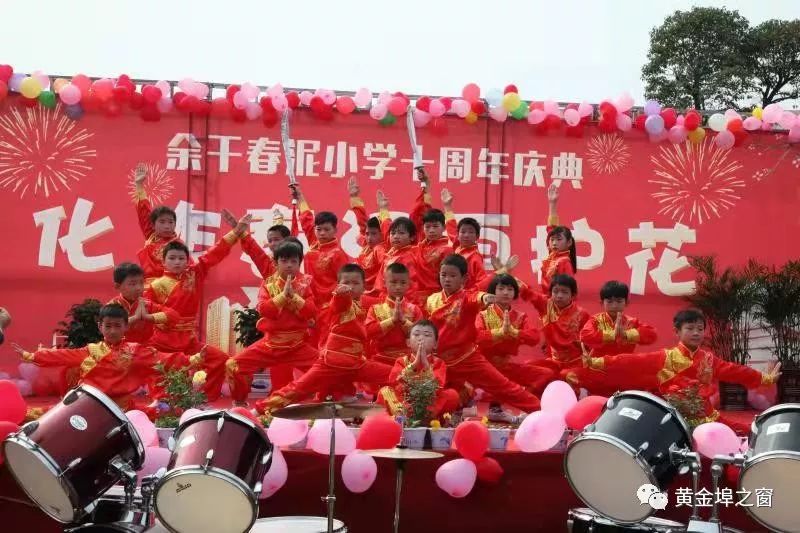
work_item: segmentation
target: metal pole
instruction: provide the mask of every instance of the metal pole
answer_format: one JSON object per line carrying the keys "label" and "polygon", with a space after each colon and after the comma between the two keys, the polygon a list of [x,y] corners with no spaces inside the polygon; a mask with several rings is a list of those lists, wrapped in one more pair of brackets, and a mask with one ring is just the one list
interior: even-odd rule
{"label": "metal pole", "polygon": [[328,485],[328,494],[326,498],[327,506],[327,533],[333,533],[335,494],[335,419],[336,409],[334,405],[332,409],[333,418],[331,418],[330,451]]}
{"label": "metal pole", "polygon": [[394,513],[393,532],[395,533],[399,533],[400,510],[401,494],[405,465],[406,461],[401,459],[397,460],[396,486],[395,507]]}

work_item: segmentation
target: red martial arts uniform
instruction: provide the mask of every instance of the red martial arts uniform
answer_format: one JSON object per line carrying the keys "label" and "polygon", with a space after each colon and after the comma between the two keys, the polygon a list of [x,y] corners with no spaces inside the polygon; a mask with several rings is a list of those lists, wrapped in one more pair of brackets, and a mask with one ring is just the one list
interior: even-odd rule
{"label": "red martial arts uniform", "polygon": [[478,331],[478,346],[485,358],[499,370],[505,377],[522,386],[534,394],[540,395],[547,384],[558,376],[553,370],[527,362],[519,363],[512,360],[518,353],[520,346],[525,345],[535,346],[538,342],[540,337],[539,332],[533,325],[526,314],[513,309],[509,309],[510,335],[503,332],[504,310],[497,305],[492,305],[477,316],[476,327]]}
{"label": "red martial arts uniform", "polygon": [[227,361],[226,366],[226,376],[231,387],[232,398],[237,401],[244,401],[248,395],[250,382],[254,373],[261,368],[269,368],[282,363],[306,370],[317,360],[318,353],[310,338],[308,326],[310,321],[316,317],[317,309],[314,300],[309,276],[298,274],[291,280],[293,295],[288,299],[284,294],[286,280],[276,274],[263,282],[258,297],[257,311],[261,316],[256,327],[264,333],[264,337]]}
{"label": "red martial arts uniform", "polygon": [[482,292],[462,290],[449,296],[441,291],[430,296],[427,301],[426,312],[430,319],[437,327],[439,334],[437,354],[447,365],[448,386],[461,390],[465,381],[488,392],[498,401],[512,405],[527,412],[539,409],[539,402],[538,398],[504,376],[481,355],[476,345],[477,333],[475,322],[477,315],[484,308]]}
{"label": "red martial arts uniform", "polygon": [[584,325],[589,319],[588,313],[574,302],[562,309],[558,308],[551,298],[546,297],[543,293],[525,287],[520,293],[522,298],[533,304],[540,316],[542,323],[542,335],[545,341],[547,358],[534,363],[539,366],[546,366],[557,372],[567,368],[581,365],[582,350],[580,344],[580,332]]}
{"label": "red martial arts uniform", "polygon": [[[168,327],[177,323],[180,317],[178,313],[171,309],[153,302],[150,300],[145,300],[145,309],[148,314],[152,315],[154,321],[139,320],[132,323],[129,320],[129,325],[125,335],[125,340],[129,342],[133,342],[141,344],[148,344],[154,332],[155,325],[163,324]],[[139,306],[139,301],[131,303],[120,294],[106,303],[119,305],[125,309],[130,317],[134,316]]]}
{"label": "red martial arts uniform", "polygon": [[366,358],[367,338],[364,322],[367,313],[349,294],[339,295],[334,293],[329,308],[330,318],[327,338],[316,362],[301,378],[271,395],[267,400],[257,403],[257,408],[266,412],[301,400],[316,393],[323,395],[332,390],[340,390],[344,384],[359,382],[378,387],[387,384],[391,367]]}
{"label": "red martial arts uniform", "polygon": [[386,243],[388,236],[388,231],[391,221],[388,210],[380,210],[379,217],[381,224],[382,242],[375,245],[368,245],[366,240],[368,216],[362,198],[351,197],[350,202],[351,208],[356,217],[360,232],[358,243],[362,248],[355,262],[365,271],[365,292],[376,295],[375,286],[378,278],[383,276],[381,268],[387,248]]}
{"label": "red martial arts uniform", "polygon": [[396,301],[387,296],[380,302],[369,307],[366,320],[366,331],[371,345],[370,354],[374,360],[393,366],[398,358],[407,355],[408,351],[407,339],[411,328],[415,322],[422,318],[422,312],[418,306],[404,300],[401,302],[404,321],[400,322],[394,320]]}
{"label": "red martial arts uniform", "polygon": [[[154,228],[150,220],[150,215],[153,209],[148,199],[144,190],[141,186],[137,186],[136,195],[137,201],[136,208],[139,224],[142,232],[145,238],[145,246],[137,252],[137,257],[144,272],[145,280],[145,287],[149,286],[150,282],[154,279],[163,275],[163,260],[162,251],[164,246],[172,241],[182,242],[175,233],[168,237],[164,238],[158,237],[155,233]],[[192,262],[191,256],[188,262]]]}
{"label": "red martial arts uniform", "polygon": [[[557,252],[550,251],[547,257],[542,261],[541,272],[541,290],[543,294],[550,294],[550,285],[554,276],[558,274],[567,274],[574,277],[576,273],[571,263],[569,250]],[[559,218],[556,216],[550,216],[548,220],[547,230],[548,234],[559,224]]]}
{"label": "red martial arts uniform", "polygon": [[627,315],[623,315],[622,325],[623,329],[623,337],[615,337],[615,321],[608,313],[604,312],[592,316],[583,327],[580,332],[580,340],[590,350],[593,357],[599,357],[634,352],[637,345],[646,345],[654,343],[657,337],[655,328],[642,322],[638,319]]}
{"label": "red martial arts uniform", "polygon": [[[397,263],[403,264],[409,270],[409,288],[407,294],[407,298],[417,304],[421,303],[416,301],[415,297],[418,291],[418,279],[416,263],[416,249],[414,244],[411,244],[398,248],[392,246],[387,251],[380,269],[383,273],[390,264]],[[377,277],[375,286],[381,295],[386,295],[385,279],[383,275]]]}
{"label": "red martial arts uniform", "polygon": [[470,246],[461,246],[458,240],[457,222],[449,212],[446,225],[447,233],[452,243],[452,253],[460,255],[466,259],[468,267],[467,278],[465,284],[465,290],[486,290],[493,276],[486,269],[484,263],[484,259],[478,248],[477,244]]}
{"label": "red martial arts uniform", "polygon": [[404,387],[407,380],[427,374],[438,382],[438,388],[433,402],[428,410],[430,418],[436,419],[446,413],[451,413],[458,409],[460,401],[458,391],[444,387],[447,382],[447,366],[440,358],[429,356],[430,367],[426,369],[415,369],[413,364],[414,356],[407,355],[396,359],[389,377],[390,385],[380,389],[378,403],[385,405],[389,414],[393,416],[402,415],[408,408],[405,402]]}
{"label": "red martial arts uniform", "polygon": [[320,243],[316,237],[315,232],[314,215],[306,202],[302,201],[300,205],[300,223],[308,241],[310,247],[304,256],[305,272],[311,277],[313,293],[316,305],[319,310],[323,309],[329,304],[332,294],[338,283],[338,273],[340,268],[351,261],[340,245],[338,238],[325,243]]}

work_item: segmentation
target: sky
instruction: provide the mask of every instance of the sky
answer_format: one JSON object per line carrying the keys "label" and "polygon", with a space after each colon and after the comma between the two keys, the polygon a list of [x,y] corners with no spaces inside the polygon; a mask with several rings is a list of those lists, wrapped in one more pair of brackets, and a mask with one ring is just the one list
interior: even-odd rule
{"label": "sky", "polygon": [[35,3],[7,0],[2,8],[3,28],[0,32],[0,63],[12,64],[19,73],[40,69],[49,74],[116,77],[123,72],[134,78],[179,80],[187,76],[199,81],[238,83],[249,81],[262,86],[280,83],[287,87],[350,90],[366,87],[375,92],[400,90],[408,94],[459,95],[464,84],[475,81],[484,91],[514,82],[524,99],[596,102],[628,91],[641,104],[644,90],[640,75],[649,47],[649,31],[675,10],[687,10],[697,5],[736,9],[754,25],[771,18],[800,19],[800,0],[729,0],[725,1],[637,0],[459,0],[412,0],[389,2],[355,0],[275,2],[267,0],[231,0],[224,2],[169,0],[101,0],[87,1],[39,0]]}

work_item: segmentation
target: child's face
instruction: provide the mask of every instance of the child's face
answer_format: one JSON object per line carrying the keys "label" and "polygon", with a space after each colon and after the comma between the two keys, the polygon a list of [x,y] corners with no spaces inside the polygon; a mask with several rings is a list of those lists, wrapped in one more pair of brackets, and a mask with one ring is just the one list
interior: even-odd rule
{"label": "child's face", "polygon": [[549,249],[554,252],[558,252],[567,250],[571,247],[572,243],[572,239],[568,239],[564,234],[559,233],[551,236],[548,240]]}
{"label": "child's face", "polygon": [[444,292],[449,295],[455,293],[463,287],[465,277],[458,268],[452,265],[442,264],[440,268],[439,280]]}
{"label": "child's face", "polygon": [[498,284],[495,289],[496,303],[502,306],[510,306],[515,298],[515,291],[513,286],[507,285]]}
{"label": "child's face", "polygon": [[412,354],[416,354],[421,346],[425,354],[430,354],[435,350],[437,343],[435,331],[429,326],[424,325],[422,326],[415,326],[411,329],[407,343],[411,350]]}
{"label": "child's face", "polygon": [[279,244],[280,244],[284,241],[284,237],[280,232],[276,231],[269,231],[267,234],[267,243],[269,248],[273,253]]}
{"label": "child's face", "polygon": [[186,270],[188,262],[187,254],[181,250],[169,250],[165,256],[163,261],[165,270],[170,273],[175,274],[180,274]]}
{"label": "child's face", "polygon": [[437,221],[438,222],[425,222],[423,225],[423,229],[425,236],[428,240],[437,240],[441,238],[443,234],[444,230],[444,225]]}
{"label": "child's face", "polygon": [[104,317],[98,324],[99,329],[106,343],[111,344],[116,344],[122,341],[127,330],[127,320],[120,318]]}
{"label": "child's face", "polygon": [[318,240],[323,243],[332,241],[336,236],[336,227],[332,224],[327,222],[315,226],[315,234]]}
{"label": "child's face", "polygon": [[163,214],[155,220],[154,227],[154,231],[157,236],[163,238],[168,238],[174,235],[176,223],[175,218],[168,214]]}
{"label": "child's face", "polygon": [[121,284],[115,284],[115,287],[126,300],[130,302],[136,302],[142,296],[144,289],[144,275],[132,275],[125,278]]}
{"label": "child's face", "polygon": [[476,231],[474,227],[468,224],[463,224],[458,230],[458,236],[459,244],[466,247],[475,245],[477,242],[478,236]]}
{"label": "child's face", "polygon": [[390,242],[393,247],[402,247],[411,244],[411,237],[409,233],[406,228],[399,227],[394,229],[390,233]]}
{"label": "child's face", "polygon": [[410,284],[409,275],[408,273],[397,274],[399,273],[385,272],[385,283],[389,296],[396,300],[405,297]]}
{"label": "child's face", "polygon": [[379,244],[383,241],[383,237],[380,229],[378,228],[368,227],[366,235],[367,246],[374,246]]}
{"label": "child's face", "polygon": [[613,297],[609,298],[602,299],[603,310],[613,317],[615,317],[619,313],[623,313],[625,309],[628,301],[624,298],[618,297]]}
{"label": "child's face", "polygon": [[354,299],[357,299],[361,297],[364,291],[364,280],[361,274],[357,272],[344,272],[339,274],[339,284],[347,286],[351,288],[351,294]]}
{"label": "child's face", "polygon": [[570,288],[562,285],[552,285],[551,288],[551,296],[553,301],[558,308],[562,308],[566,307],[571,304],[573,299],[573,295]]}
{"label": "child's face", "polygon": [[682,324],[679,328],[675,329],[679,342],[683,343],[689,349],[694,350],[700,347],[705,337],[705,323],[701,320]]}
{"label": "child's face", "polygon": [[291,257],[282,257],[277,260],[276,265],[277,271],[280,276],[285,279],[290,275],[295,276],[299,271],[301,262],[299,258]]}

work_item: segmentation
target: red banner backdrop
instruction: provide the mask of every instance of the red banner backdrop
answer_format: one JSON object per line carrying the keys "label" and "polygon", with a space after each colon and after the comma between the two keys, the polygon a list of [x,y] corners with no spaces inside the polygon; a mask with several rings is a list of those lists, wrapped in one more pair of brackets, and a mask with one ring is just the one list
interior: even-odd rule
{"label": "red banner backdrop", "polygon": [[[751,257],[772,265],[798,255],[800,149],[776,133],[753,134],[747,146],[720,151],[708,137],[702,144],[650,144],[641,132],[607,135],[589,127],[584,138],[536,134],[525,121],[500,124],[482,119],[474,126],[453,118],[445,135],[435,136],[423,128],[416,134],[438,203],[439,191],[446,186],[454,195],[457,216],[474,216],[482,222],[485,255],[520,255],[517,276],[535,281],[545,251],[546,187],[556,179],[561,186],[560,220],[573,228],[578,242],[580,303],[591,312],[599,310],[598,289],[605,280],[618,279],[632,285],[632,313],[656,324],[661,335],[660,343],[671,342],[670,318],[694,283],[686,256],[715,253],[724,264],[741,264]],[[4,252],[0,267],[0,305],[10,309],[14,322],[5,337],[28,347],[52,344],[53,332],[70,305],[91,296],[103,300],[113,296],[112,265],[133,259],[142,242],[132,200],[132,171],[139,160],[149,164],[147,187],[154,202],[176,207],[180,234],[197,254],[227,230],[220,227],[219,210],[254,211],[265,220],[252,228],[262,243],[275,206],[289,212],[286,170],[278,128],[267,129],[259,122],[240,123],[166,115],[159,123],[146,123],[137,116],[105,117],[91,114],[73,122],[60,109],[24,108],[11,98],[0,111],[0,208],[4,230]],[[312,208],[332,210],[343,219],[338,228],[344,249],[357,256],[355,218],[348,210],[346,177],[357,176],[368,207],[374,208],[375,192],[380,188],[389,196],[392,212],[407,212],[418,189],[413,180],[411,149],[403,122],[383,128],[364,115],[343,116],[324,124],[302,109],[291,118],[295,171]],[[231,304],[249,305],[260,281],[238,249],[214,271],[204,292],[207,304],[225,295]],[[17,362],[8,342],[0,348],[0,366],[13,367]]]}

